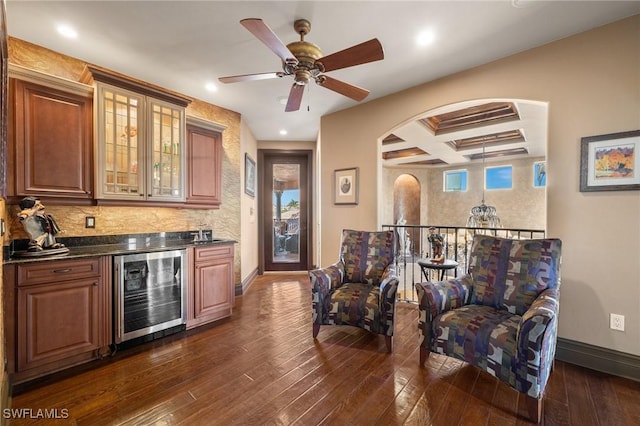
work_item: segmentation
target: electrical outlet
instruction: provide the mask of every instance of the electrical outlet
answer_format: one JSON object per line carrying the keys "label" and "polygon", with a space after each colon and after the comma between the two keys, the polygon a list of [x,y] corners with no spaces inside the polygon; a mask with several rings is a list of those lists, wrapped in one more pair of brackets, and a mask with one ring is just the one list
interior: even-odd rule
{"label": "electrical outlet", "polygon": [[85,228],[95,228],[95,217],[91,216],[86,216],[85,219]]}
{"label": "electrical outlet", "polygon": [[610,328],[614,330],[623,331],[624,331],[624,319],[625,319],[624,315],[610,313]]}

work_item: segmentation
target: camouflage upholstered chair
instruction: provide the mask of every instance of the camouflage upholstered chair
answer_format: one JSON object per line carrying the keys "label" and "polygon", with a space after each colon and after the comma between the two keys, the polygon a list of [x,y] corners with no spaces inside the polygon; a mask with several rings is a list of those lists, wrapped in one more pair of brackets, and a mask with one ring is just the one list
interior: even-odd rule
{"label": "camouflage upholstered chair", "polygon": [[419,300],[420,365],[424,364],[431,351],[459,359],[475,366],[498,378],[526,396],[529,415],[534,422],[539,422],[542,414],[542,398],[553,363],[556,347],[559,301],[561,241],[557,239],[514,240],[476,234],[473,240],[469,262],[469,274],[457,279],[433,283],[416,283]]}
{"label": "camouflage upholstered chair", "polygon": [[343,230],[340,257],[338,261],[326,268],[309,271],[312,289],[313,337],[317,337],[321,325],[347,325],[362,328],[373,333],[384,335],[387,351],[391,354],[394,325],[395,305],[398,281],[394,267],[395,240],[393,231],[369,232],[365,231]]}

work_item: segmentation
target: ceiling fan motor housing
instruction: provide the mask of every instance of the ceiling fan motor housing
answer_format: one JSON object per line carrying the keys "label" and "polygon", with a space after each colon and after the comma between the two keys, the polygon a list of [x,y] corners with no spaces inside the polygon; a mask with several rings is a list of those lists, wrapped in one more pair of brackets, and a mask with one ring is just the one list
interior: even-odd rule
{"label": "ceiling fan motor housing", "polygon": [[[296,58],[298,61],[298,67],[303,67],[310,70],[314,69],[315,65],[315,61],[324,56],[318,46],[310,42],[304,41],[298,41],[287,44],[287,47]],[[286,68],[286,63],[282,65]]]}
{"label": "ceiling fan motor housing", "polygon": [[298,68],[295,72],[295,76],[294,79],[297,85],[306,85],[311,79],[315,77],[312,72],[306,69],[302,68]]}

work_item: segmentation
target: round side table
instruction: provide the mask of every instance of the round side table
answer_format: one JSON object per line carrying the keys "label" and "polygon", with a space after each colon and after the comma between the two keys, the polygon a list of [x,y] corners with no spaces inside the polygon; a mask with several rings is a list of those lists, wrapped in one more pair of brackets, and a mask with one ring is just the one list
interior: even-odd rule
{"label": "round side table", "polygon": [[417,262],[421,269],[423,274],[426,281],[430,281],[428,272],[431,270],[440,271],[439,281],[442,281],[444,277],[445,271],[456,268],[459,264],[455,261],[450,259],[446,259],[442,262],[434,262],[430,259],[419,259]]}

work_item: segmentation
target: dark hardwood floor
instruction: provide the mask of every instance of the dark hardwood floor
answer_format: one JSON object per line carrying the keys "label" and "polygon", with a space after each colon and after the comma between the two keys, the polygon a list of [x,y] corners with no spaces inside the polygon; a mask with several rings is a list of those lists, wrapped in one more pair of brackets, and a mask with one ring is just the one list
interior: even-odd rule
{"label": "dark hardwood floor", "polygon": [[[393,354],[386,354],[384,339],[356,328],[337,326],[323,326],[316,342],[312,339],[310,287],[306,274],[259,276],[244,297],[238,298],[233,316],[218,323],[118,352],[115,356],[15,388],[12,408],[68,410],[68,418],[52,424],[104,425],[111,424],[250,425],[276,424],[326,425],[527,425],[525,401],[518,393],[489,375],[454,359],[432,354],[423,369],[419,367],[417,305],[402,303],[398,305]],[[640,383],[603,374],[557,361],[544,398],[543,423],[547,425],[640,425]],[[11,420],[12,425],[50,423],[40,420]]]}

